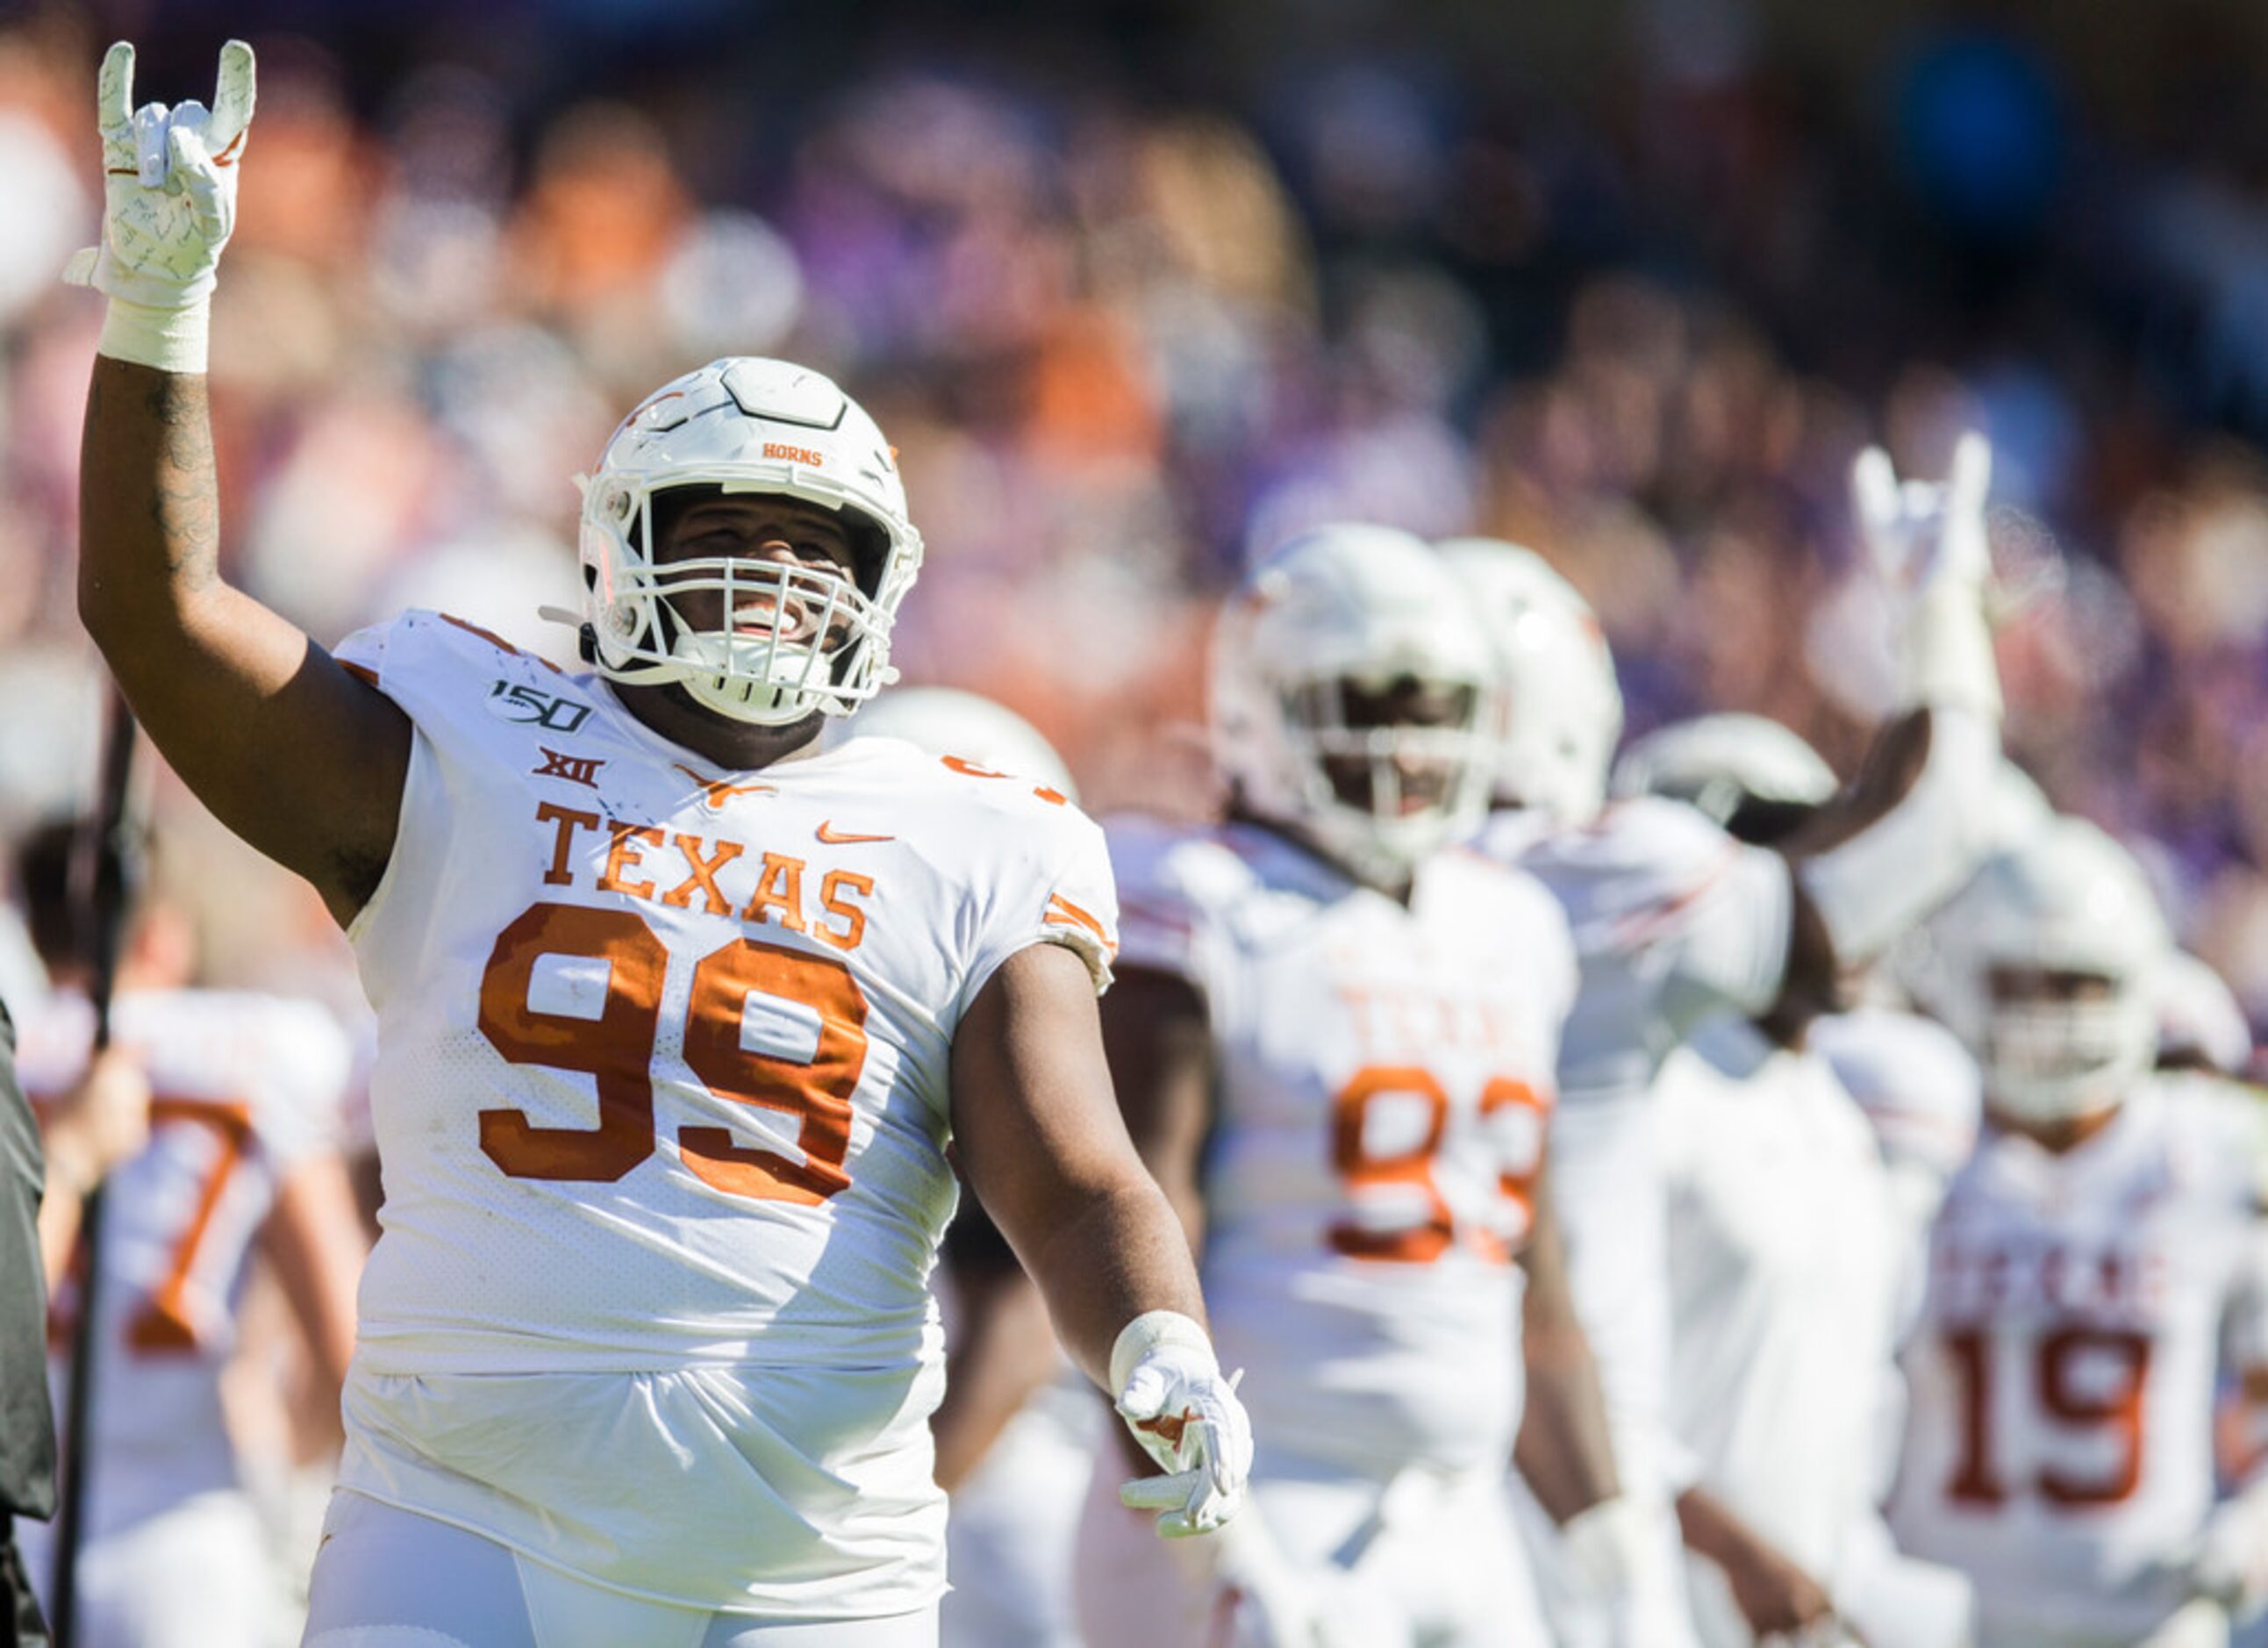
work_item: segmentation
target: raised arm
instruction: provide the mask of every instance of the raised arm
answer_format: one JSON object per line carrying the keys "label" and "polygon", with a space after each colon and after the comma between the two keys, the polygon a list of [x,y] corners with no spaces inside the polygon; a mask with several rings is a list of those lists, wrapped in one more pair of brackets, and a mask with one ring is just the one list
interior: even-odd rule
{"label": "raised arm", "polygon": [[1985,604],[1992,572],[1984,517],[1992,452],[1981,436],[1963,437],[1944,483],[1898,482],[1886,454],[1870,448],[1853,468],[1853,498],[1859,521],[1879,573],[1904,602],[1901,644],[1905,710],[1879,734],[1859,780],[1821,809],[1779,849],[1793,864],[1796,895],[1779,1011],[1803,1018],[1830,1005],[1838,969],[1870,960],[1966,883],[1991,846],[1991,804],[1999,758],[2000,691]]}
{"label": "raised arm", "polygon": [[218,257],[233,225],[235,179],[254,100],[251,48],[233,41],[224,51],[213,110],[191,103],[131,111],[132,48],[114,45],[102,65],[98,100],[106,174],[104,243],[66,272],[102,290],[110,300],[90,391],[81,462],[80,613],[143,725],[175,770],[219,818],[254,846],[313,882],[336,918],[347,921],[373,891],[391,853],[412,736],[409,719],[392,701],[348,672],[294,625],[219,579],[219,500],[205,380],[206,321]]}
{"label": "raised arm", "polygon": [[1012,955],[985,984],[956,1030],[951,1061],[955,1143],[970,1185],[1039,1289],[1064,1344],[1087,1375],[1110,1394],[1148,1455],[1178,1475],[1127,1503],[1173,1511],[1160,1525],[1167,1533],[1201,1533],[1226,1519],[1241,1499],[1252,1452],[1248,1423],[1212,1356],[1194,1262],[1177,1216],[1134,1149],[1115,1102],[1090,979],[1084,963],[1069,950],[1042,943]]}

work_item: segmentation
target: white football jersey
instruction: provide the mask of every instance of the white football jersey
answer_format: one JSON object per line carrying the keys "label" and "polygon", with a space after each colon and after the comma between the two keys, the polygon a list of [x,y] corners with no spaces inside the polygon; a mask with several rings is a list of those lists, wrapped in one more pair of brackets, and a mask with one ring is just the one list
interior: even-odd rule
{"label": "white football jersey", "polygon": [[1910,1203],[1909,1213],[1924,1232],[1944,1192],[1975,1149],[1981,1120],[1981,1077],[1974,1059],[1954,1034],[1937,1022],[1913,1013],[1869,1006],[1815,1020],[1808,1031],[1809,1046],[1826,1059],[1874,1128],[1882,1156]]}
{"label": "white football jersey", "polygon": [[[114,1002],[113,1037],[141,1055],[154,1091],[148,1145],[111,1173],[104,1198],[96,1307],[92,1449],[97,1464],[88,1485],[90,1526],[99,1537],[206,1491],[238,1486],[219,1393],[219,1378],[236,1346],[236,1317],[256,1237],[285,1178],[313,1152],[333,1148],[350,1059],[346,1036],[326,1011],[313,1003],[249,993],[182,991],[124,994]],[[59,993],[32,1003],[23,1016],[18,1074],[34,1100],[61,1093],[85,1071],[94,1018],[84,996]],[[66,1343],[75,1289],[66,1282],[56,1302],[58,1350]],[[61,1423],[63,1363],[55,1367]]]}
{"label": "white football jersey", "polygon": [[2059,1157],[2016,1133],[1990,1129],[1949,1193],[1934,1230],[1924,1323],[1906,1356],[1912,1406],[1890,1520],[1902,1548],[1964,1569],[1978,1587],[1983,1638],[2131,1644],[2161,1624],[2184,1600],[2180,1571],[2214,1499],[2213,1398],[2223,1369],[2268,1363],[2268,1224],[2262,1217],[2268,1165],[2258,1106],[2245,1095],[2194,1080],[2148,1078],[2096,1135]]}
{"label": "white football jersey", "polygon": [[[1875,1484],[1874,1428],[1884,1384],[1890,1381],[1902,1246],[1891,1187],[1865,1119],[1818,1055],[1774,1047],[1745,1020],[1712,1021],[1667,1064],[1656,1089],[1666,1183],[1673,1341],[1669,1409],[1674,1434],[1697,1457],[1700,1482],[1815,1579],[1831,1585],[1847,1539],[1871,1516]],[[1747,1644],[1752,1637],[1712,1569],[1692,1587],[1705,1642]]]}
{"label": "white football jersey", "polygon": [[[879,736],[754,772],[718,772],[639,723],[595,675],[564,673],[452,618],[416,612],[350,638],[338,655],[403,706],[417,728],[397,840],[383,883],[349,931],[380,1025],[371,1102],[385,1186],[382,1234],[364,1277],[345,1484],[468,1526],[604,1585],[691,1605],[794,1618],[880,1615],[924,1607],[942,1588],[943,1498],[932,1483],[928,1419],[942,1385],[941,1332],[927,1281],[956,1193],[947,1158],[949,1052],[959,1021],[1000,962],[1035,942],[1066,944],[1106,983],[1116,915],[1101,833],[1057,793]],[[526,1412],[483,1422],[482,1392],[560,1408],[546,1445],[504,1444]],[[716,1409],[696,1421],[661,1400],[623,1407],[630,1376],[674,1374],[669,1400]],[[625,1495],[622,1470],[651,1457],[678,1460],[680,1479]]]}
{"label": "white football jersey", "polygon": [[1216,1121],[1204,1170],[1207,1230],[1202,1267],[1214,1341],[1225,1366],[1243,1366],[1263,1475],[1280,1455],[1387,1477],[1412,1461],[1459,1470],[1506,1459],[1519,1415],[1521,1279],[1513,1259],[1528,1230],[1530,1184],[1542,1164],[1558,1030],[1572,995],[1574,968],[1563,919],[1535,883],[1461,851],[1438,855],[1420,868],[1410,907],[1351,882],[1306,850],[1249,824],[1189,831],[1130,820],[1109,831],[1125,914],[1125,961],[1184,977],[1205,997],[1216,1049]]}
{"label": "white football jersey", "polygon": [[1589,827],[1560,831],[1536,810],[1499,811],[1489,820],[1477,845],[1490,856],[1536,876],[1565,910],[1581,970],[1557,1068],[1560,1103],[1552,1127],[1554,1179],[1573,1297],[1597,1363],[1619,1467],[1626,1485],[1674,1493],[1682,1484],[1665,1436],[1669,1323],[1658,1142],[1650,1089],[1664,1061],[1696,1024],[1714,1012],[1762,1013],[1776,1000],[1785,974],[1793,904],[1793,878],[1779,855],[1739,843],[1692,806],[1646,795],[1611,803]]}

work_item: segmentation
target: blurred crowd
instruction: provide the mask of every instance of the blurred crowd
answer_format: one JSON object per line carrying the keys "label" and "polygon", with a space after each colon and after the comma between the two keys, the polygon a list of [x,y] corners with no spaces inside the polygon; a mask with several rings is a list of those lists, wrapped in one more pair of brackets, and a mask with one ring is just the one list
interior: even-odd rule
{"label": "blurred crowd", "polygon": [[[717,353],[784,353],[836,374],[898,440],[928,558],[896,652],[907,678],[973,687],[1021,710],[1064,750],[1093,802],[1199,807],[1204,613],[1247,555],[1327,518],[1506,536],[1538,548],[1594,600],[1621,661],[1635,730],[1706,707],[1760,711],[1794,727],[1847,771],[1889,678],[1844,492],[1852,454],[1879,436],[1908,473],[1936,474],[1962,427],[1991,432],[2010,746],[2059,805],[2100,820],[2144,853],[2182,931],[2268,1026],[2268,139],[2211,8],[2168,8],[2119,100],[2028,33],[2021,6],[1905,22],[1853,89],[1742,0],[1657,0],[1614,9],[1602,56],[1564,86],[1462,39],[1455,5],[1435,39],[1361,3],[1270,5],[1194,41],[1143,7],[1073,8],[1035,34],[979,18],[965,32],[704,4],[650,12],[588,1],[501,7],[477,38],[444,7],[226,12],[192,4],[157,18],[33,9],[0,30],[0,832],[84,799],[100,670],[71,610],[75,442],[100,302],[53,277],[96,224],[92,69],[109,33],[144,31],[144,97],[203,95],[221,34],[244,30],[261,51],[261,112],[216,318],[213,375],[231,575],[328,641],[405,605],[439,606],[563,659],[574,639],[528,601],[577,605],[572,477],[642,393]],[[208,905],[217,979],[276,983],[278,934],[331,944],[313,902],[225,849],[168,787],[179,890]]]}

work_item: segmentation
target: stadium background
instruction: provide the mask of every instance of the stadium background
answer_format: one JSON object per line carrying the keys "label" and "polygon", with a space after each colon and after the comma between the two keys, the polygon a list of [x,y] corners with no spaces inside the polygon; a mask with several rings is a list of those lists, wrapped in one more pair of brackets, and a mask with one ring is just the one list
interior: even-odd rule
{"label": "stadium background", "polygon": [[[2036,598],[2003,634],[2011,747],[2051,794],[2145,852],[2181,930],[2268,1025],[2268,11],[2243,4],[1808,6],[1791,0],[885,6],[582,0],[145,3],[0,12],[0,831],[81,800],[90,781],[100,667],[71,612],[76,444],[100,300],[53,277],[96,227],[92,72],[108,39],[137,40],[141,98],[208,94],[218,41],[243,33],[261,52],[261,101],[216,320],[213,374],[231,575],[328,640],[407,604],[438,605],[564,657],[572,636],[536,619],[529,591],[574,605],[572,476],[641,393],[715,353],[783,352],[842,376],[900,444],[929,561],[899,629],[905,676],[994,693],[1058,741],[1096,805],[1202,806],[1203,643],[1208,605],[1249,551],[1329,517],[1506,536],[1540,548],[1594,600],[1619,655],[1635,730],[1707,706],[1758,711],[1788,721],[1848,771],[1888,677],[1844,497],[1850,455],[1879,432],[1908,472],[1937,473],[1959,428],[1981,423],[1997,446],[1995,553]],[[320,907],[161,785],[167,881],[204,910],[215,979],[354,993]]]}

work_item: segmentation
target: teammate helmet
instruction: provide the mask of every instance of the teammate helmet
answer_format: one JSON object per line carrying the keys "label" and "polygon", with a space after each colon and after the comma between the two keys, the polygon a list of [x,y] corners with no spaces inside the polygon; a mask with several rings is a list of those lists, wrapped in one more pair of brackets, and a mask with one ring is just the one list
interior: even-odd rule
{"label": "teammate helmet", "polygon": [[1473,537],[1446,540],[1438,550],[1467,588],[1468,599],[1498,652],[1499,684],[1495,717],[1493,788],[1498,801],[1542,809],[1565,825],[1587,824],[1603,805],[1609,763],[1623,728],[1624,706],[1610,654],[1594,612],[1578,591],[1532,551],[1501,540]]}
{"label": "teammate helmet", "polygon": [[[2158,905],[2139,863],[2111,839],[2084,821],[2058,817],[2019,845],[2000,848],[1930,924],[1932,965],[1918,982],[1926,1006],[1958,1034],[1981,1062],[1991,1106],[2019,1119],[2050,1122],[2076,1119],[2117,1105],[2154,1062],[2158,1034],[2155,979],[2171,943]],[[2103,981],[2102,994],[2085,1000],[2048,1000],[2031,994],[2011,997],[1997,979],[2001,969],[2088,975]]]}
{"label": "teammate helmet", "polygon": [[838,743],[864,736],[883,735],[902,739],[933,755],[958,757],[994,771],[1032,780],[1076,802],[1078,791],[1067,767],[1049,741],[1019,714],[978,694],[949,687],[902,687],[830,729],[830,743]]}
{"label": "teammate helmet", "polygon": [[2229,986],[2207,962],[2183,950],[2169,950],[2155,979],[2154,998],[2159,1035],[2156,1060],[2161,1068],[2202,1068],[2233,1075],[2242,1075],[2251,1062],[2254,1051],[2250,1028],[2241,1003]]}
{"label": "teammate helmet", "polygon": [[[1427,855],[1477,828],[1487,809],[1489,744],[1484,729],[1494,684],[1494,656],[1461,585],[1425,542],[1398,529],[1368,525],[1327,525],[1295,537],[1254,566],[1227,602],[1214,637],[1210,687],[1218,757],[1243,807],[1256,816],[1293,827],[1363,880],[1384,886],[1403,883]],[[1462,691],[1461,717],[1452,725],[1350,724],[1346,688],[1381,691],[1404,679]],[[1364,806],[1343,800],[1326,763],[1366,759],[1370,792]],[[1404,803],[1403,763],[1424,764],[1442,775],[1437,795]]]}
{"label": "teammate helmet", "polygon": [[[1633,743],[1613,765],[1610,792],[1618,798],[1645,794],[1666,795],[1690,802],[1720,825],[1728,825],[1742,813],[1805,814],[1832,798],[1839,785],[1832,769],[1804,739],[1785,726],[1758,715],[1729,713],[1701,716],[1665,726]],[[1733,831],[1751,839],[1749,831]]]}
{"label": "teammate helmet", "polygon": [[[627,418],[607,443],[595,472],[583,478],[580,552],[593,664],[608,679],[634,684],[680,683],[698,703],[732,719],[777,726],[820,711],[845,714],[895,677],[887,665],[890,628],[921,564],[922,541],[908,519],[903,485],[891,449],[872,418],[825,375],[781,360],[740,356],[718,359],[662,387]],[[680,486],[792,497],[838,512],[855,545],[856,583],[826,571],[725,556],[655,564],[655,495]],[[753,596],[799,620],[760,634],[690,628],[672,599],[694,591],[718,591],[728,616]]]}

